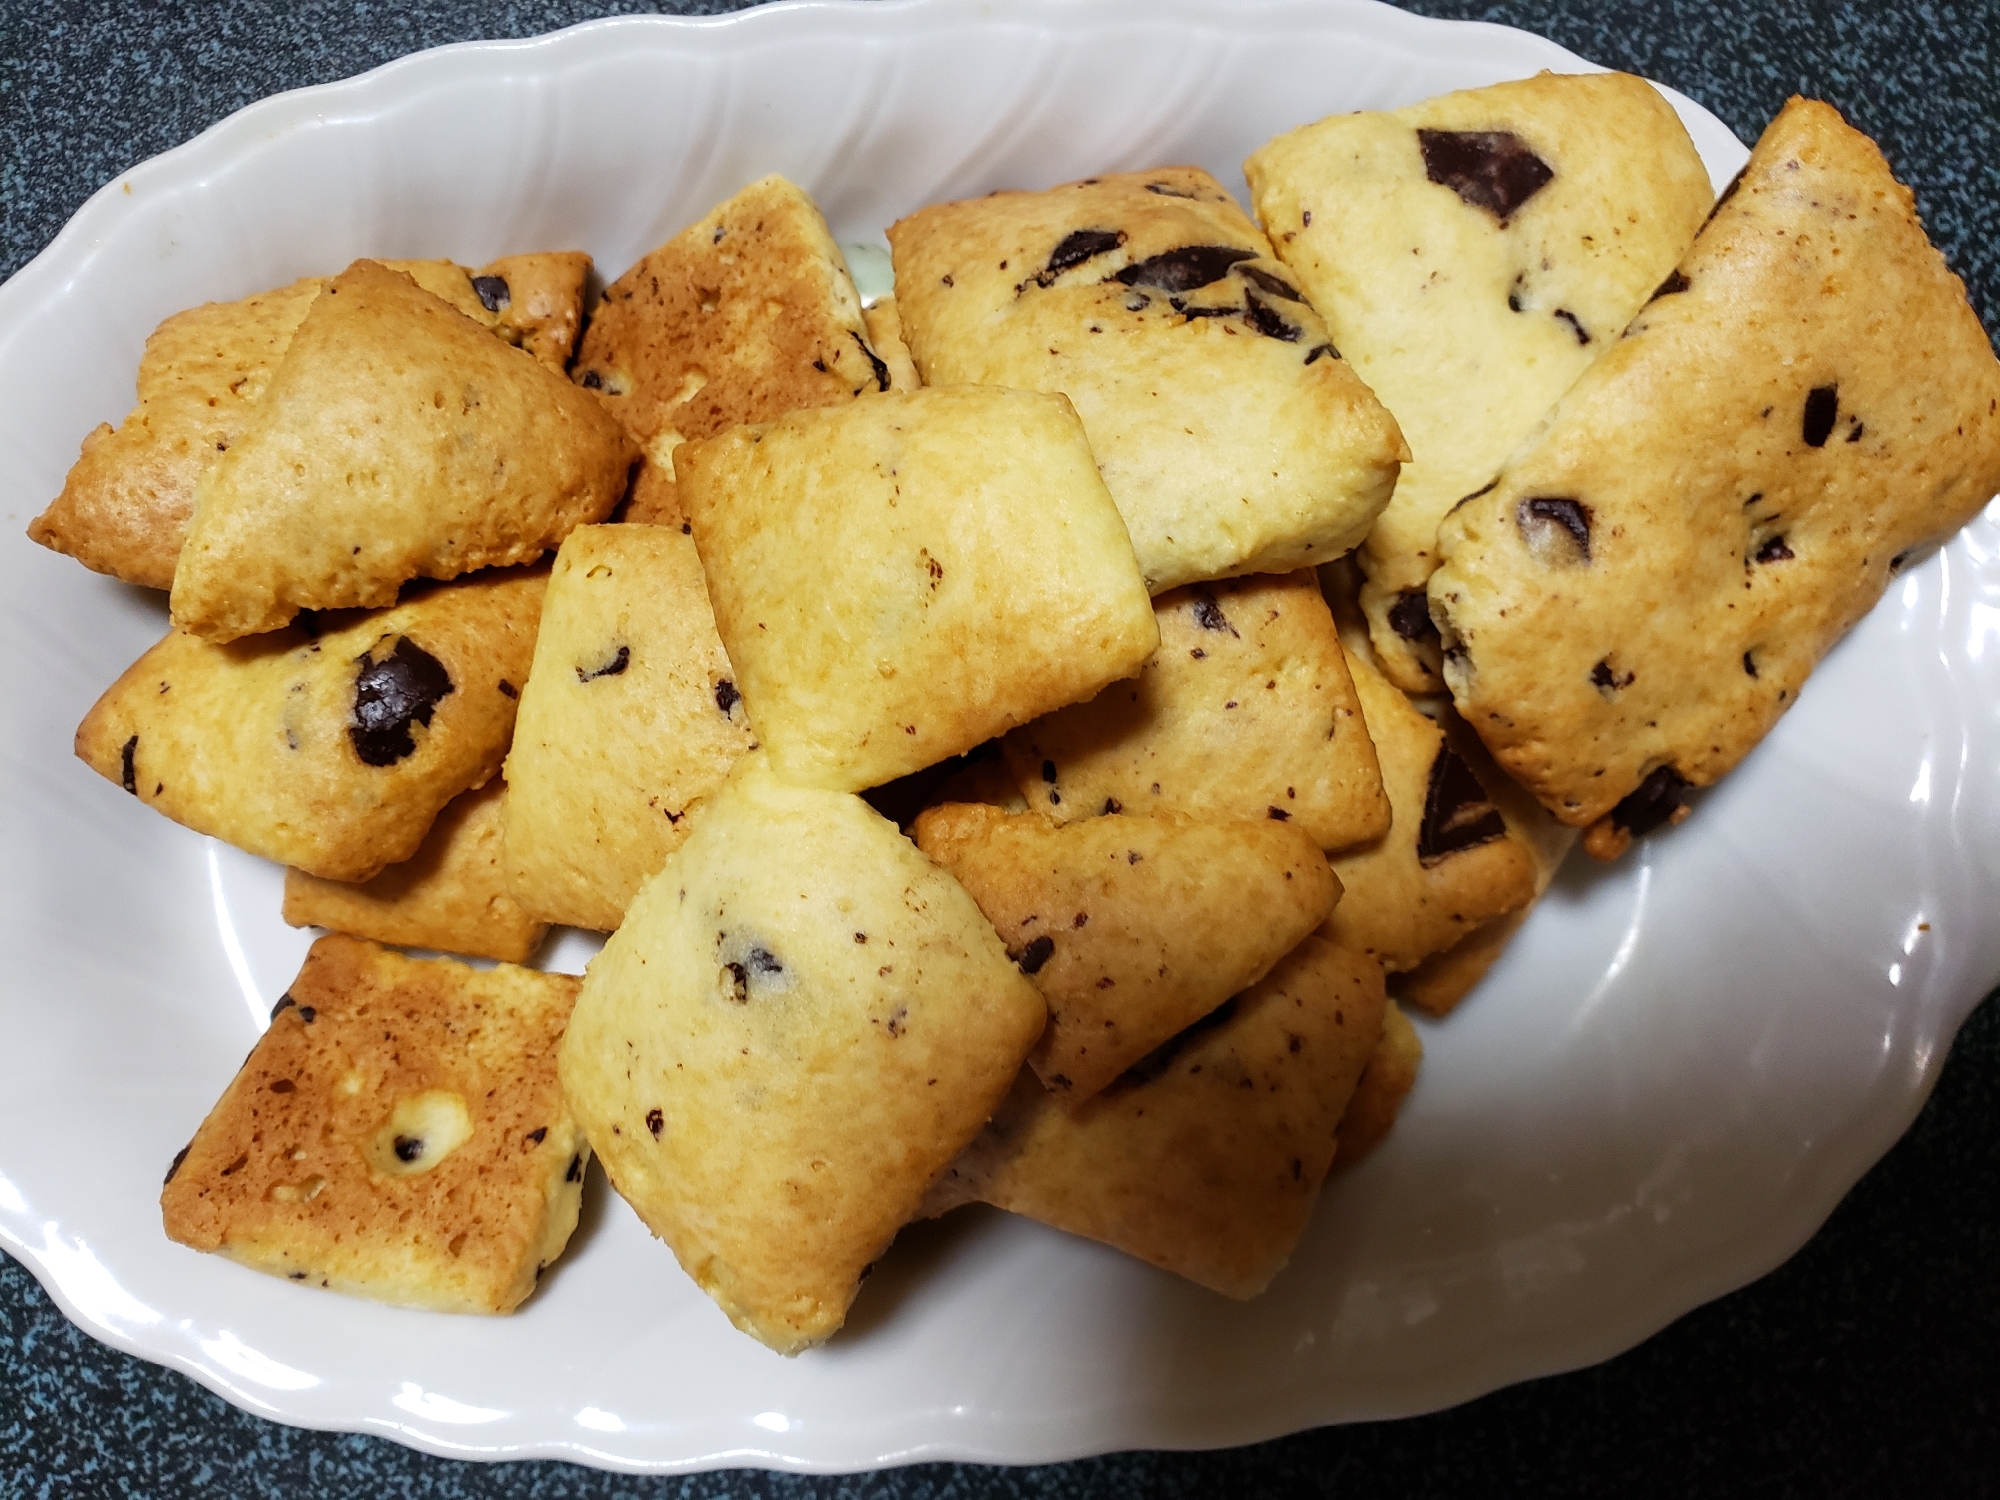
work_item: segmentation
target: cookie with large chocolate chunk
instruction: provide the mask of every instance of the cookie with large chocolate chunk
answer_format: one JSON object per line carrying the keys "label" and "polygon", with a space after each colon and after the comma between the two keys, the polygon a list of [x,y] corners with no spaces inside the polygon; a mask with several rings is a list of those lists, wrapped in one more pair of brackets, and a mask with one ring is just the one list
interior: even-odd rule
{"label": "cookie with large chocolate chunk", "polygon": [[891,227],[898,311],[917,369],[930,385],[969,382],[1064,393],[1074,402],[1125,521],[1149,589],[1156,594],[1192,581],[1295,569],[1331,559],[1356,545],[1389,498],[1405,449],[1395,424],[1345,361],[1269,244],[1213,178],[1195,167],[1096,177],[1038,193],[1008,193],[926,208]]}
{"label": "cookie with large chocolate chunk", "polygon": [[589,1148],[565,1104],[556,1074],[556,1051],[580,981],[503,964],[485,972],[448,960],[414,960],[362,940],[334,934],[316,942],[249,1058],[168,1172],[160,1200],[166,1233],[176,1241],[306,1285],[439,1312],[507,1313],[526,1300],[543,1269],[561,1254],[576,1224]]}
{"label": "cookie with large chocolate chunk", "polygon": [[752,739],[740,693],[716,630],[694,541],[679,528],[625,523],[577,528],[556,558],[507,766],[506,872],[517,901],[545,920],[605,931],[617,927],[638,887],[688,835],[690,806],[719,784]]}
{"label": "cookie with large chocolate chunk", "polygon": [[218,642],[279,628],[301,609],[386,606],[409,578],[451,578],[484,567],[532,561],[579,524],[603,519],[620,499],[636,449],[594,399],[404,276],[364,259],[334,279],[312,303],[239,439],[197,483],[195,508],[174,578],[171,606],[176,627]]}
{"label": "cookie with large chocolate chunk", "polygon": [[931,388],[803,412],[680,447],[676,461],[716,620],[751,724],[779,774],[802,784],[857,791],[934,764],[1136,671],[1158,642],[1158,631],[1123,523],[1105,489],[1077,416],[1064,397],[992,387]]}
{"label": "cookie with large chocolate chunk", "polygon": [[1107,1090],[1071,1112],[1025,1072],[978,1138],[939,1180],[924,1206],[933,1216],[966,1201],[982,1201],[1104,1243],[1231,1297],[1252,1298],[1282,1269],[1302,1233],[1335,1152],[1336,1129],[1383,1034],[1384,994],[1380,966],[1310,936],[1258,984],[1164,1044]]}
{"label": "cookie with large chocolate chunk", "polygon": [[524,963],[536,952],[547,930],[547,923],[523,910],[510,896],[502,853],[506,784],[496,778],[481,788],[459,795],[438,814],[416,855],[361,882],[332,881],[288,868],[284,883],[283,919],[292,926],[314,926],[380,942]]}
{"label": "cookie with large chocolate chunk", "polygon": [[1792,702],[1819,658],[1875,602],[1908,553],[1964,524],[2000,487],[2000,360],[1878,149],[1826,105],[1794,99],[1770,126],[1666,291],[1560,402],[1547,426],[1510,461],[1491,490],[1454,510],[1438,532],[1444,563],[1429,583],[1431,612],[1443,630],[1446,675],[1460,710],[1506,770],[1567,825],[1602,824],[1587,842],[1601,856],[1681,813],[1687,790],[1715,782],[1756,744]]}
{"label": "cookie with large chocolate chunk", "polygon": [[855,795],[784,786],[754,752],[699,809],[689,838],[641,889],[621,926],[592,964],[560,1055],[564,1090],[616,1188],[738,1326],[784,1354],[821,1342],[840,1327],[865,1271],[916,1210],[927,1188],[992,1114],[1044,1024],[1046,1008],[968,894]]}
{"label": "cookie with large chocolate chunk", "polygon": [[810,196],[775,174],[754,182],[642,259],[610,285],[590,318],[573,377],[597,394],[646,453],[623,518],[677,527],[684,518],[672,450],[682,441],[707,438],[736,425],[769,421],[791,410],[842,404],[861,394],[891,389],[891,377],[869,342],[863,311],[843,256]]}
{"label": "cookie with large chocolate chunk", "polygon": [[1331,613],[1310,570],[1286,576],[1237,579],[1180,589],[1155,601],[1161,645],[1134,679],[1115,683],[1090,700],[1014,731],[1005,740],[1007,759],[1030,806],[1061,820],[1089,817],[1116,806],[1135,812],[1170,810],[1208,819],[1293,821],[1324,849],[1339,849],[1380,836],[1389,828],[1390,806]]}
{"label": "cookie with large chocolate chunk", "polygon": [[176,821],[273,860],[331,880],[360,881],[414,856],[438,812],[462,791],[484,784],[501,765],[514,724],[517,698],[532,656],[546,573],[508,570],[420,590],[389,610],[315,617],[262,637],[220,645],[174,630],[148,651],[99,699],[76,732],[75,752],[97,772]]}
{"label": "cookie with large chocolate chunk", "polygon": [[1575,377],[1606,349],[1686,250],[1712,200],[1707,173],[1675,112],[1648,82],[1624,74],[1546,75],[1445,95],[1394,111],[1339,114],[1274,138],[1245,163],[1255,208],[1279,255],[1325,319],[1335,342],[1399,422],[1415,454],[1359,554],[1367,580],[1361,597],[1385,674],[1406,692],[1440,691],[1438,645],[1422,590],[1437,561],[1436,525],[1454,502],[1488,482]]}
{"label": "cookie with large chocolate chunk", "polygon": [[955,804],[929,809],[915,820],[916,843],[966,888],[1048,1004],[1049,1023],[1029,1062],[1046,1087],[1073,1107],[1092,1097],[1156,1047],[1262,977],[1331,911],[1341,892],[1319,847],[1295,825],[1265,818],[1235,823],[1205,823],[1178,814],[1114,815],[1064,824],[1032,811],[1013,816],[991,805]]}
{"label": "cookie with large chocolate chunk", "polygon": [[[59,496],[28,528],[31,539],[127,582],[168,590],[193,506],[195,483],[239,437],[301,321],[329,278],[314,277],[236,301],[206,304],[171,316],[149,337],[137,371],[138,404],[115,430],[105,423],[89,434]],[[510,256],[476,272],[447,261],[384,261],[506,340],[527,348],[559,373],[564,367],[579,318],[589,258],[575,251]]]}

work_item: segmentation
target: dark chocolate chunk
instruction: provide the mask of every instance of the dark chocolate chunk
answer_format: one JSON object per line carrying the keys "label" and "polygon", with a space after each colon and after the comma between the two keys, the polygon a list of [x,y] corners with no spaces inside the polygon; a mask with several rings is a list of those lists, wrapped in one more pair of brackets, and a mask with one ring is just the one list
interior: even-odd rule
{"label": "dark chocolate chunk", "polygon": [[1277,311],[1255,296],[1248,296],[1246,314],[1249,325],[1259,334],[1282,342],[1296,342],[1303,336],[1302,328],[1287,321]]}
{"label": "dark chocolate chunk", "polygon": [[498,684],[498,689],[502,695],[510,699],[518,699],[518,690],[509,680],[501,679]]}
{"label": "dark chocolate chunk", "polygon": [[1680,294],[1688,290],[1691,284],[1688,278],[1679,270],[1675,268],[1660,284],[1651,295],[1649,302],[1665,296]]}
{"label": "dark chocolate chunk", "polygon": [[1574,313],[1565,308],[1557,308],[1552,316],[1569,324],[1580,346],[1587,346],[1592,342],[1591,336]]}
{"label": "dark chocolate chunk", "polygon": [[1231,997],[1213,1010],[1195,1021],[1133,1064],[1121,1075],[1114,1086],[1121,1089],[1144,1084],[1164,1073],[1172,1063],[1176,1055],[1203,1033],[1227,1023],[1236,1013],[1238,1002],[1236,997]]}
{"label": "dark chocolate chunk", "polygon": [[1296,287],[1284,279],[1260,267],[1246,263],[1237,265],[1235,270],[1259,289],[1279,299],[1303,304],[1305,299]]}
{"label": "dark chocolate chunk", "polygon": [[1824,446],[1835,424],[1838,410],[1837,385],[1812,387],[1804,406],[1802,427],[1803,439],[1808,446],[1816,448]]}
{"label": "dark chocolate chunk", "polygon": [[307,1024],[313,1023],[316,1018],[316,1008],[311,1006],[299,1006],[298,1013],[301,1021]]}
{"label": "dark chocolate chunk", "polygon": [[721,966],[731,975],[731,989],[728,998],[739,1004],[748,1003],[748,974],[744,965],[732,961]]}
{"label": "dark chocolate chunk", "polygon": [[1223,278],[1236,263],[1256,258],[1256,252],[1231,246],[1211,245],[1194,245],[1176,248],[1128,266],[1115,273],[1114,279],[1128,286],[1154,288],[1171,293],[1182,293],[1200,288]]}
{"label": "dark chocolate chunk", "polygon": [[1213,596],[1202,595],[1197,597],[1192,610],[1195,623],[1204,630],[1215,632],[1226,632],[1234,636],[1238,634]]}
{"label": "dark chocolate chunk", "polygon": [[136,748],[140,737],[135,732],[124,744],[121,749],[122,787],[130,794],[137,796],[135,762]]}
{"label": "dark chocolate chunk", "polygon": [[602,665],[589,669],[579,666],[574,667],[579,683],[586,683],[603,677],[621,675],[630,665],[630,646],[621,645],[613,657]]}
{"label": "dark chocolate chunk", "polygon": [[1504,225],[1519,208],[1554,177],[1553,171],[1516,134],[1504,131],[1452,131],[1418,129],[1419,142],[1429,180],[1453,190],[1465,203],[1492,213]]}
{"label": "dark chocolate chunk", "polygon": [[542,1126],[524,1134],[524,1150],[540,1144],[546,1139],[548,1127]]}
{"label": "dark chocolate chunk", "polygon": [[890,389],[891,379],[889,370],[886,364],[859,335],[851,332],[850,335],[871,363],[879,392],[886,392]]}
{"label": "dark chocolate chunk", "polygon": [[1036,284],[1046,288],[1061,274],[1091,259],[1117,248],[1126,242],[1127,236],[1123,230],[1081,229],[1070,232],[1052,251],[1045,268],[1031,279]]}
{"label": "dark chocolate chunk", "polygon": [[1758,547],[1754,555],[1757,563],[1766,564],[1778,561],[1793,559],[1795,555],[1783,535],[1775,535],[1765,539]]}
{"label": "dark chocolate chunk", "polygon": [[392,764],[414,752],[413,724],[430,725],[436,704],[455,689],[443,663],[406,637],[398,636],[389,655],[377,661],[370,652],[356,658],[355,702],[349,735],[358,757],[368,765],[380,767]]}
{"label": "dark chocolate chunk", "polygon": [[1388,613],[1389,622],[1398,636],[1412,643],[1439,639],[1439,632],[1429,612],[1427,594],[1423,589],[1402,591]]}
{"label": "dark chocolate chunk", "polygon": [[584,388],[594,390],[602,389],[603,383],[600,373],[594,369],[585,369],[579,378],[579,382]]}
{"label": "dark chocolate chunk", "polygon": [[1447,744],[1441,744],[1430,769],[1423,816],[1416,843],[1420,862],[1427,868],[1458,852],[1506,836],[1506,825],[1470,766]]}
{"label": "dark chocolate chunk", "polygon": [[1682,806],[1689,784],[1673,767],[1663,765],[1651,772],[1639,787],[1616,805],[1610,815],[1614,825],[1635,836],[1643,836],[1667,822]]}
{"label": "dark chocolate chunk", "polygon": [[398,1135],[393,1140],[393,1150],[396,1158],[403,1163],[415,1162],[424,1152],[424,1140],[420,1137]]}
{"label": "dark chocolate chunk", "polygon": [[191,1142],[175,1153],[163,1180],[163,1186],[169,1183],[173,1180],[191,1149]]}
{"label": "dark chocolate chunk", "polygon": [[1341,358],[1337,349],[1329,343],[1323,343],[1313,347],[1307,354],[1304,363],[1308,366],[1323,357],[1329,357],[1337,360]]}
{"label": "dark chocolate chunk", "polygon": [[564,1182],[581,1182],[583,1173],[581,1154],[574,1155],[565,1174]]}
{"label": "dark chocolate chunk", "polygon": [[1628,687],[1636,678],[1636,674],[1632,672],[1617,674],[1606,657],[1596,662],[1591,672],[1591,679],[1594,685],[1607,694]]}
{"label": "dark chocolate chunk", "polygon": [[1517,525],[1532,547],[1539,537],[1548,535],[1557,528],[1566,533],[1576,549],[1578,560],[1587,563],[1590,559],[1590,509],[1571,497],[1534,497],[1525,499],[1517,506]]}
{"label": "dark chocolate chunk", "polygon": [[509,285],[503,277],[487,275],[471,277],[471,286],[488,312],[497,312],[511,301]]}
{"label": "dark chocolate chunk", "polygon": [[1040,971],[1053,953],[1054,941],[1051,936],[1044,934],[1033,939],[1019,950],[1010,950],[1008,956],[1025,975],[1032,975]]}
{"label": "dark chocolate chunk", "polygon": [[741,699],[741,695],[732,680],[726,678],[717,680],[714,690],[714,699],[719,710],[726,716],[732,716],[734,709]]}
{"label": "dark chocolate chunk", "polygon": [[662,1110],[656,1107],[648,1111],[645,1117],[645,1122],[651,1134],[657,1139],[662,1133],[664,1126],[664,1119]]}

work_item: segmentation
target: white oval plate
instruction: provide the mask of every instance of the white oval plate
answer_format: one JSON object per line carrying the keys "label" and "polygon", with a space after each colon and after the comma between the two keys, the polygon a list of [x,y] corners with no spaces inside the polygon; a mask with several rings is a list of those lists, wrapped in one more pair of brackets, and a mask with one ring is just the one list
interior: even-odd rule
{"label": "white oval plate", "polygon": [[[1509,29],[1428,21],[1353,0],[1028,0],[786,5],[717,21],[610,20],[534,41],[457,46],[255,106],[105,188],[0,296],[0,704],[1,945],[14,958],[0,1007],[0,1238],[97,1338],[182,1370],[246,1408],[297,1424],[377,1432],[448,1456],[554,1456],[637,1470],[748,1464],[847,1470],[928,1457],[1027,1462],[1129,1447],[1233,1445],[1329,1421],[1414,1413],[1608,1356],[1790,1255],[1914,1116],[1956,1027],[1999,970],[2000,519],[1994,511],[1909,575],[1824,666],[1774,735],[1691,819],[1609,870],[1572,866],[1473,1001],[1425,1034],[1428,1061],[1400,1126],[1373,1160],[1331,1185],[1293,1265],[1261,1301],[1231,1304],[1095,1246],[981,1210],[907,1232],[831,1346],[786,1362],[734,1331],[600,1181],[573,1249],[521,1315],[496,1321],[397,1311],[294,1287],[167,1243],[155,1207],[161,1172],[227,1081],[309,941],[279,923],[276,869],[166,823],[73,760],[68,740],[93,697],[163,630],[160,599],[95,576],[21,538],[93,424],[126,411],[144,335],[168,312],[339,267],[359,254],[486,260],[503,252],[581,244],[612,274],[753,177],[779,169],[814,191],[843,241],[864,241],[926,201],[1194,160],[1232,182],[1251,148],[1297,122],[1583,62],[1545,41]],[[1745,154],[1713,116],[1675,98],[1719,182]],[[590,944],[571,936],[551,958],[574,969]]]}

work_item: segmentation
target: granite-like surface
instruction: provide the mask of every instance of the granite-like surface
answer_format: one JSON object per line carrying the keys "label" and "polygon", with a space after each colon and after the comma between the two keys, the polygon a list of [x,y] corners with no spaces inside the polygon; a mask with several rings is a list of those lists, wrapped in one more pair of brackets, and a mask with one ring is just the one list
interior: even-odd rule
{"label": "granite-like surface", "polygon": [[[544,1462],[482,1466],[432,1459],[378,1439],[285,1429],[236,1410],[184,1378],[94,1344],[57,1314],[24,1269],[0,1256],[0,1497],[391,1495],[569,1500],[607,1496],[962,1497],[1301,1494],[1597,1496],[1607,1494],[1978,1495],[2000,1480],[2000,1000],[1989,999],[1965,1029],[1920,1120],[1795,1260],[1758,1284],[1696,1312],[1622,1358],[1413,1421],[1322,1430],[1218,1455],[1134,1454],[1019,1471],[939,1465],[840,1479],[735,1472],[649,1481]],[[623,10],[705,13],[734,6],[354,0],[46,3],[0,0],[0,276],[27,262],[97,185],[269,92],[345,76],[420,47],[478,37],[520,36]],[[1416,0],[1411,9],[1536,29],[1591,59],[1651,75],[1699,99],[1749,140],[1792,91],[1828,98],[1884,144],[1987,324],[2000,330],[2000,45],[2000,9],[1991,3],[1841,5],[1769,0],[1730,5],[1539,0],[1483,5]]]}

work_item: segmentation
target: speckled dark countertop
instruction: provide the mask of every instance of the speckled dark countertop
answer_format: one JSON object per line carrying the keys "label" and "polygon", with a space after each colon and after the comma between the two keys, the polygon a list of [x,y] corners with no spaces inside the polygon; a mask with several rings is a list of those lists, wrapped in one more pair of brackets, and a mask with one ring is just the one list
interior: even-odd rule
{"label": "speckled dark countertop", "polygon": [[[96,1345],[67,1324],[20,1266],[0,1256],[0,1497],[487,1495],[559,1500],[606,1496],[888,1496],[935,1500],[969,1496],[1320,1494],[1593,1496],[1619,1494],[1975,1495],[2000,1488],[2000,1046],[2000,1002],[1990,998],[1966,1027],[1920,1120],[1793,1261],[1754,1286],[1694,1312],[1637,1349],[1600,1367],[1503,1391],[1454,1411],[1400,1423],[1328,1429],[1216,1455],[1133,1454],[1018,1471],[941,1464],[841,1479],[740,1472],[646,1481],[546,1462],[482,1466],[440,1461],[377,1439],[281,1428],[234,1409],[188,1380]],[[731,10],[725,2],[654,6],[567,0],[347,0],[0,2],[0,276],[23,266],[101,182],[267,93],[349,75],[414,49],[473,37],[526,36],[619,10]],[[1748,141],[1792,91],[1828,98],[1884,145],[1991,331],[2000,325],[2000,7],[1993,0],[1869,5],[1528,0],[1484,5],[1422,0],[1411,9],[1536,29],[1585,56],[1668,82],[1710,107]]]}

